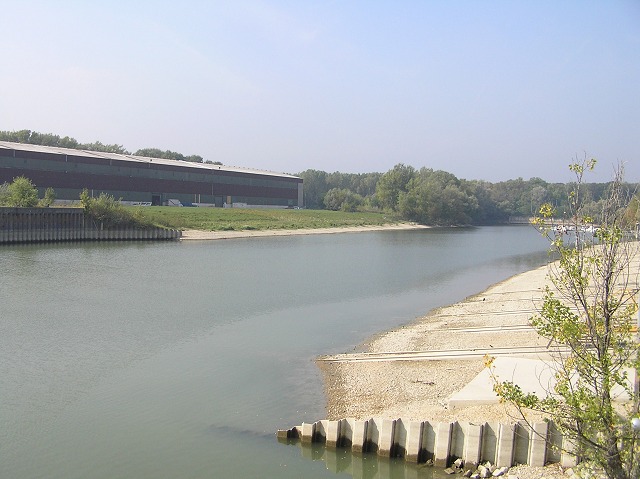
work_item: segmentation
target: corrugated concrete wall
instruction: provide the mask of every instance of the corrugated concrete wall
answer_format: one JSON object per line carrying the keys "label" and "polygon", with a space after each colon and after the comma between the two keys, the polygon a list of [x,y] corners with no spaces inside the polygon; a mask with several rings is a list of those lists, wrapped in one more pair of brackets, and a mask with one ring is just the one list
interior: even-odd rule
{"label": "corrugated concrete wall", "polygon": [[179,239],[182,233],[178,230],[170,230],[159,228],[141,229],[109,229],[101,230],[85,220],[83,209],[69,208],[4,208],[0,209],[0,244],[23,243],[97,240],[102,241],[131,240],[162,240]]}
{"label": "corrugated concrete wall", "polygon": [[325,443],[327,448],[347,447],[354,453],[375,452],[381,457],[402,457],[409,462],[419,463],[431,461],[437,466],[446,467],[460,457],[468,468],[488,461],[499,467],[526,464],[539,467],[549,462],[558,462],[564,467],[574,467],[578,461],[577,457],[567,452],[572,450],[551,422],[539,422],[529,425],[522,422],[513,424],[493,423],[478,424],[457,422],[452,423],[382,419],[371,419],[366,420],[344,419],[336,421],[325,420],[306,424],[287,430],[278,431],[278,440],[298,439],[303,443]]}

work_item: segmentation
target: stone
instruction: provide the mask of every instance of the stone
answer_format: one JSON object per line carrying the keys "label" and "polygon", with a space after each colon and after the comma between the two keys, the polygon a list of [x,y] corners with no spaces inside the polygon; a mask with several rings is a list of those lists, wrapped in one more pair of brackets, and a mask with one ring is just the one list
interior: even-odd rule
{"label": "stone", "polygon": [[456,474],[456,471],[452,468],[446,468],[445,470],[444,468],[444,473],[451,475],[452,474]]}
{"label": "stone", "polygon": [[479,474],[481,478],[485,479],[490,477],[491,476],[491,472],[489,468],[482,466],[479,469]]}
{"label": "stone", "polygon": [[480,475],[477,473],[472,474],[469,478],[470,479],[480,479]]}
{"label": "stone", "polygon": [[504,466],[496,469],[492,472],[492,476],[495,477],[499,477],[504,475],[508,472],[509,468],[509,467]]}
{"label": "stone", "polygon": [[472,476],[472,470],[468,469],[463,473],[463,475],[464,477],[469,478]]}
{"label": "stone", "polygon": [[460,469],[463,467],[463,463],[462,459],[459,458],[454,461],[453,466],[458,469]]}

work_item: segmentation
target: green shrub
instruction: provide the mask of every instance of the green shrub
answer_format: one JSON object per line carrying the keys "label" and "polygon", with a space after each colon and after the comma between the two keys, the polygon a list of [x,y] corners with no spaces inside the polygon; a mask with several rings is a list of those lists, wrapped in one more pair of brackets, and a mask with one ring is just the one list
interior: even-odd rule
{"label": "green shrub", "polygon": [[38,206],[43,207],[48,207],[52,206],[56,198],[54,189],[50,187],[45,190],[45,192],[44,197],[38,202]]}
{"label": "green shrub", "polygon": [[95,222],[100,229],[123,228],[131,227],[136,228],[145,228],[151,225],[145,220],[140,212],[132,212],[128,210],[117,200],[112,196],[102,192],[96,199],[90,196],[87,189],[84,189],[80,196],[81,203],[86,215]]}
{"label": "green shrub", "polygon": [[6,206],[15,207],[35,207],[38,203],[38,195],[37,188],[32,184],[31,180],[21,175],[20,177],[14,178],[13,182],[5,187],[1,195],[3,204]]}

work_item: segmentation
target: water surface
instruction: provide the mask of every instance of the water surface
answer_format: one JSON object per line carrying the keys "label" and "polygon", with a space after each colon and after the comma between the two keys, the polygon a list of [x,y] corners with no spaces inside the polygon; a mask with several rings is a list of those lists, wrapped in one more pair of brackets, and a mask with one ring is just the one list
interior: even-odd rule
{"label": "water surface", "polygon": [[404,324],[436,307],[458,301],[496,282],[545,262],[546,244],[531,227],[492,227],[469,229],[439,229],[171,243],[91,243],[0,247],[0,477],[19,478],[297,477],[316,478],[353,473],[354,477],[427,477],[432,471],[391,461],[352,459],[352,455],[278,444],[274,431],[325,417],[321,379],[313,361],[316,355],[350,351],[372,334]]}

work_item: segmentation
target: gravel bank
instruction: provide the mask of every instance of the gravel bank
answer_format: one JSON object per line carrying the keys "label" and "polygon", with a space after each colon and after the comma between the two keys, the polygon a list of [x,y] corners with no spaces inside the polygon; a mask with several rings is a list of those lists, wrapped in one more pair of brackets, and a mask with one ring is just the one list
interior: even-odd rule
{"label": "gravel bank", "polygon": [[[351,417],[362,419],[372,417],[395,418],[402,417],[410,420],[449,421],[457,420],[479,422],[491,421],[512,422],[519,418],[514,408],[499,404],[450,409],[447,398],[462,388],[484,368],[482,358],[468,360],[350,362],[346,363],[318,361],[324,379],[328,419]],[[546,266],[513,277],[459,303],[438,309],[413,323],[375,337],[358,349],[366,352],[421,351],[451,349],[470,349],[477,346],[488,347],[546,344],[532,329],[512,326],[524,326],[541,302],[548,271]],[[560,479],[570,477],[557,464],[544,467],[519,466],[511,469],[509,473],[521,479]],[[480,331],[463,331],[475,328]]]}
{"label": "gravel bank", "polygon": [[[365,419],[369,417],[404,418],[411,420],[448,421],[452,420],[473,421],[512,421],[516,419],[515,411],[503,405],[469,407],[452,409],[448,408],[448,398],[463,387],[484,368],[482,358],[459,360],[352,362],[347,363],[318,361],[325,383],[328,419],[351,417]],[[413,323],[375,337],[359,348],[367,352],[423,351],[453,349],[471,349],[475,347],[494,347],[546,345],[546,341],[529,328],[512,326],[526,326],[529,319],[541,302],[544,287],[547,282],[546,266],[513,277],[459,303],[438,309]]]}
{"label": "gravel bank", "polygon": [[[521,418],[513,408],[502,404],[453,408],[448,407],[448,398],[468,384],[484,367],[482,358],[460,360],[349,362],[317,362],[323,376],[327,403],[328,420],[349,417],[360,419],[374,417],[441,422],[455,421],[482,422],[488,421],[513,422]],[[547,341],[527,326],[530,319],[540,308],[545,287],[551,284],[548,278],[549,267],[545,266],[512,277],[456,304],[438,309],[408,325],[380,334],[358,348],[362,352],[387,352],[529,346],[546,346]],[[517,466],[508,472],[520,479],[567,479],[574,471],[565,471],[556,464],[543,467]],[[637,244],[632,244],[628,251],[632,258],[629,273],[630,284],[637,287],[640,271],[640,253]],[[533,421],[541,417],[530,416]]]}
{"label": "gravel bank", "polygon": [[424,229],[430,227],[411,223],[400,223],[396,224],[367,226],[344,227],[313,229],[279,230],[253,230],[231,231],[213,231],[185,230],[180,240],[214,240],[240,238],[304,235],[319,234],[327,234],[348,233],[374,231],[395,230]]}

